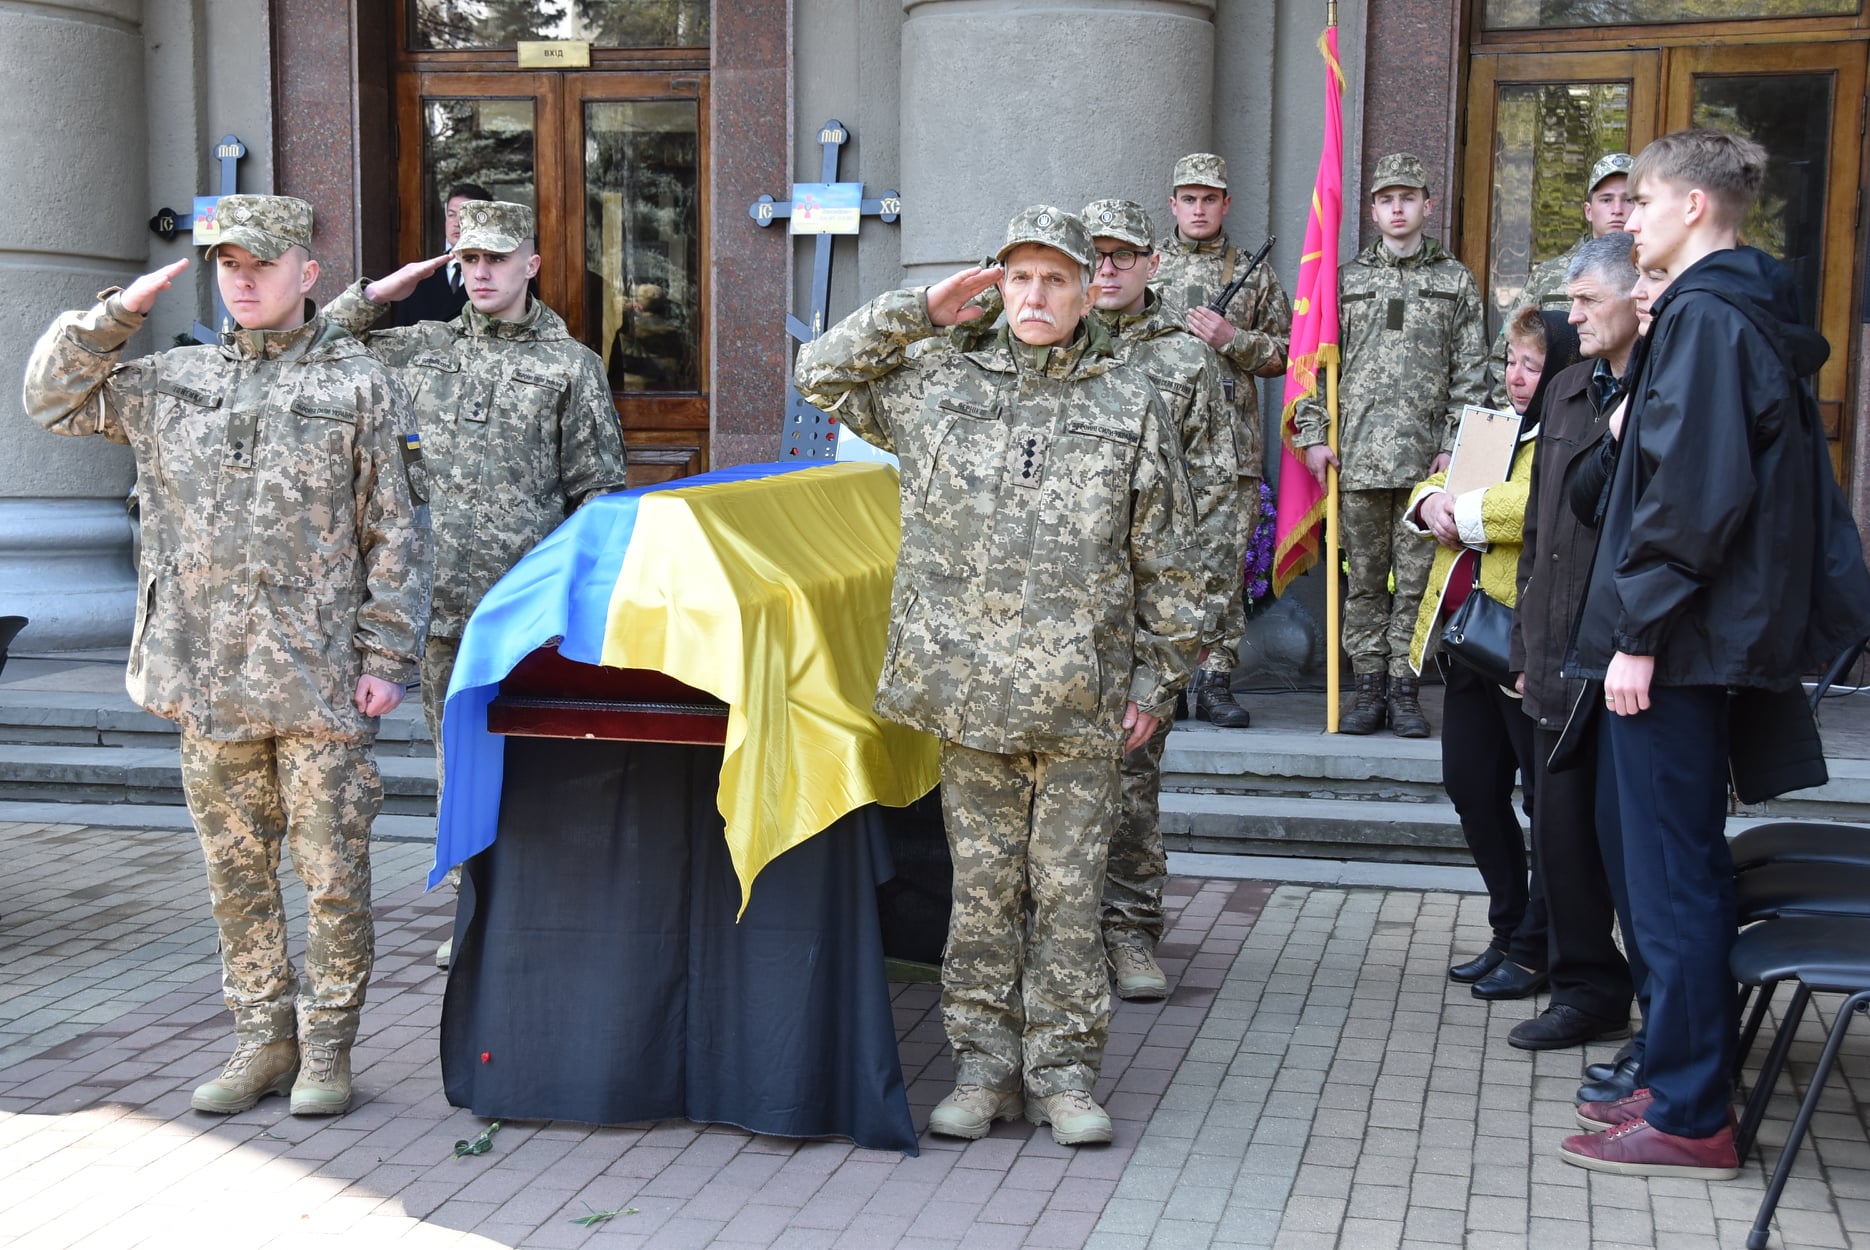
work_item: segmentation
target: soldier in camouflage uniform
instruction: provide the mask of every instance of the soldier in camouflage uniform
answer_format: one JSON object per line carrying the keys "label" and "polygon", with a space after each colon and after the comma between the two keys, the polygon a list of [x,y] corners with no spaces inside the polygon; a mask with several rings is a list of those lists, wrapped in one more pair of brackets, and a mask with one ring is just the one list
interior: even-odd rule
{"label": "soldier in camouflage uniform", "polygon": [[[286,197],[238,195],[221,197],[214,217],[220,241],[209,250],[224,301],[239,327],[217,345],[180,348],[125,362],[119,353],[186,259],[105,293],[91,310],[63,314],[34,347],[25,378],[24,407],[41,426],[64,435],[99,435],[134,449],[141,489],[143,545],[127,686],[137,704],[180,725],[183,790],[203,848],[238,1046],[219,1077],[193,1092],[196,1110],[230,1114],[290,1090],[292,1114],[339,1114],[350,1105],[350,1058],[374,954],[368,836],[383,795],[372,747],[379,717],[397,706],[414,676],[429,605],[430,537],[423,466],[410,401],[400,382],[304,300],[316,279],[310,204]],[[309,920],[303,983],[289,958],[277,867],[283,840],[307,891]]]}
{"label": "soldier in camouflage uniform", "polygon": [[[1092,1098],[1108,1027],[1109,989],[1097,919],[1111,813],[1119,806],[1118,758],[1148,740],[1186,679],[1200,620],[1201,556],[1191,545],[1181,456],[1162,401],[1145,373],[1118,360],[1089,312],[1092,241],[1075,215],[1038,205],[1014,217],[994,267],[965,270],[928,289],[885,293],[800,350],[794,378],[802,395],[900,459],[903,532],[876,708],[884,717],[942,738],[943,808],[954,865],[953,910],[943,968],[943,1020],[954,1051],[957,1087],[932,1113],[931,1132],[972,1139],[1022,1110],[1063,1144],[1110,1141],[1111,1120]],[[908,348],[979,312],[964,305],[999,281],[1007,312],[1006,328],[976,350],[944,345],[912,355]]]}
{"label": "soldier in camouflage uniform", "polygon": [[1430,727],[1419,706],[1419,685],[1410,665],[1411,639],[1435,549],[1406,524],[1406,506],[1413,484],[1446,467],[1464,405],[1484,403],[1486,346],[1478,288],[1470,272],[1423,231],[1432,207],[1424,165],[1417,156],[1399,152],[1380,159],[1373,170],[1371,202],[1379,237],[1339,271],[1342,368],[1338,457],[1327,446],[1328,412],[1315,398],[1297,409],[1295,443],[1322,484],[1328,465],[1341,462],[1340,525],[1350,571],[1341,638],[1356,674],[1356,704],[1339,724],[1345,734],[1370,734],[1387,722],[1400,737],[1425,737]]}
{"label": "soldier in camouflage uniform", "polygon": [[1194,714],[1220,727],[1247,728],[1251,717],[1231,691],[1231,676],[1246,629],[1242,587],[1242,558],[1259,519],[1260,483],[1264,473],[1261,408],[1255,378],[1283,375],[1291,325],[1291,304],[1268,263],[1259,266],[1230,304],[1225,318],[1206,307],[1253,257],[1230,244],[1222,228],[1230,205],[1225,160],[1212,153],[1183,156],[1174,166],[1170,207],[1176,226],[1157,243],[1161,267],[1154,282],[1165,315],[1182,320],[1187,330],[1220,354],[1224,397],[1235,421],[1240,537],[1232,562],[1232,596],[1217,631],[1203,635],[1206,651],[1195,679]]}
{"label": "soldier in camouflage uniform", "polygon": [[[1582,211],[1589,230],[1561,254],[1535,266],[1515,307],[1529,305],[1542,310],[1568,314],[1571,301],[1566,289],[1571,262],[1585,242],[1622,230],[1634,202],[1628,190],[1628,174],[1634,162],[1631,154],[1619,152],[1604,155],[1592,166]],[[1506,327],[1504,323],[1494,343],[1490,364],[1490,407],[1504,408],[1507,401],[1505,387]]]}
{"label": "soldier in camouflage uniform", "polygon": [[[1182,327],[1182,318],[1166,314],[1159,293],[1149,286],[1161,262],[1147,212],[1133,201],[1106,199],[1087,204],[1081,215],[1092,235],[1096,264],[1093,291],[1096,319],[1112,335],[1119,358],[1144,370],[1170,409],[1170,422],[1185,453],[1194,508],[1195,532],[1205,560],[1206,597],[1201,642],[1211,646],[1219,642],[1227,610],[1239,607],[1242,510],[1237,505],[1236,421],[1221,384],[1226,368],[1213,349]],[[1167,979],[1152,953],[1164,930],[1162,895],[1168,866],[1159,823],[1160,766],[1170,723],[1162,723],[1143,746],[1124,755],[1120,765],[1122,799],[1111,837],[1102,905],[1102,931],[1116,992],[1125,999],[1152,1000],[1167,996]]]}
{"label": "soldier in camouflage uniform", "polygon": [[[528,294],[527,282],[540,268],[534,211],[517,203],[472,200],[459,206],[461,231],[451,254],[411,264],[375,284],[359,281],[331,302],[325,315],[364,340],[372,354],[395,369],[411,393],[434,486],[434,604],[421,672],[422,707],[436,750],[438,792],[443,779],[442,712],[465,623],[490,587],[577,507],[601,494],[624,489],[626,472],[621,432],[602,361],[570,335],[560,316]],[[451,256],[459,262],[470,302],[454,320],[371,332],[388,302],[401,299]],[[439,965],[450,961],[451,940],[436,955]]]}

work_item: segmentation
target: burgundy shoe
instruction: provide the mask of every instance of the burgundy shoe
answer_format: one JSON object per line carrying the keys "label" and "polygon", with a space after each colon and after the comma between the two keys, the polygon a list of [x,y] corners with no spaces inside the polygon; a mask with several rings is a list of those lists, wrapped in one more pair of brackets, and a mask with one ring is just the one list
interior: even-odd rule
{"label": "burgundy shoe", "polygon": [[1569,1137],[1560,1146],[1560,1156],[1566,1163],[1595,1171],[1625,1175],[1675,1177],[1704,1180],[1735,1179],[1741,1173],[1731,1123],[1708,1138],[1690,1138],[1664,1133],[1640,1119],[1606,1131]]}
{"label": "burgundy shoe", "polygon": [[1653,1097],[1649,1087],[1639,1087],[1631,1095],[1609,1102],[1588,1102],[1577,1107],[1575,1117],[1578,1126],[1590,1132],[1600,1132],[1643,1118]]}

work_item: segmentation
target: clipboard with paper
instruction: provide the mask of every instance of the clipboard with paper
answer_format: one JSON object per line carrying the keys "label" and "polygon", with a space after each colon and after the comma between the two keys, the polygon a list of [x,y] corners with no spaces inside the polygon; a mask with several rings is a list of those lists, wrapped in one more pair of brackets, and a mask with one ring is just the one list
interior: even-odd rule
{"label": "clipboard with paper", "polygon": [[1510,410],[1501,411],[1470,404],[1464,407],[1447,474],[1445,489],[1451,494],[1458,495],[1500,484],[1509,477],[1522,424],[1523,416]]}

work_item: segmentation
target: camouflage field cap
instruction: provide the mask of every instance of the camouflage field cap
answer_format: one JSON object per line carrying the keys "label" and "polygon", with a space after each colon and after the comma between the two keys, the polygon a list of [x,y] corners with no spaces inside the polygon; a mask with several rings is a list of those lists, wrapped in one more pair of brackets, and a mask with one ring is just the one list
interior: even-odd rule
{"label": "camouflage field cap", "polygon": [[1094,250],[1089,232],[1078,216],[1049,205],[1035,205],[1023,210],[1012,219],[1007,229],[1004,243],[995,256],[996,261],[1003,260],[1011,250],[1024,243],[1036,243],[1056,249],[1087,268],[1093,265]]}
{"label": "camouflage field cap", "polygon": [[1221,156],[1210,153],[1195,153],[1184,156],[1175,163],[1171,184],[1171,189],[1183,186],[1204,186],[1224,190],[1228,188],[1226,163]]}
{"label": "camouflage field cap", "polygon": [[1145,250],[1152,248],[1154,236],[1150,220],[1145,210],[1133,201],[1117,199],[1101,199],[1092,202],[1085,207],[1080,215],[1092,237],[1114,238]]}
{"label": "camouflage field cap", "polygon": [[221,243],[239,246],[262,260],[275,260],[294,245],[309,248],[313,226],[313,208],[308,202],[293,197],[246,194],[220,196],[213,218],[218,235],[216,243],[207,250],[210,255]]}
{"label": "camouflage field cap", "polygon": [[1620,174],[1628,175],[1633,166],[1633,158],[1629,153],[1618,152],[1605,155],[1598,160],[1591,169],[1589,181],[1587,185],[1587,196],[1595,191],[1600,183],[1612,176]]}
{"label": "camouflage field cap", "polygon": [[535,210],[522,204],[502,201],[467,201],[459,209],[460,232],[455,245],[455,251],[479,250],[500,253],[509,253],[518,249],[526,240],[537,235]]}
{"label": "camouflage field cap", "polygon": [[1427,191],[1428,183],[1425,165],[1418,156],[1408,153],[1392,153],[1381,158],[1375,163],[1370,181],[1371,193],[1393,187],[1413,187]]}

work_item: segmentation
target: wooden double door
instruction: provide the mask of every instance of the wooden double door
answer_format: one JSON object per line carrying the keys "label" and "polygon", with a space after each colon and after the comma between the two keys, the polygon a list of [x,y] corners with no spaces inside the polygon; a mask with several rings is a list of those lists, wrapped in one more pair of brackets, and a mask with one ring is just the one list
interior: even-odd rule
{"label": "wooden double door", "polygon": [[544,71],[410,68],[397,75],[399,250],[404,259],[438,254],[445,245],[444,205],[452,187],[474,183],[497,198],[530,204],[537,210],[542,263],[535,294],[564,318],[573,334],[603,358],[624,432],[633,486],[702,471],[709,460],[709,276],[706,232],[708,187],[707,80],[706,72],[586,70]]}
{"label": "wooden double door", "polygon": [[1581,212],[1590,167],[1604,152],[1637,152],[1655,136],[1690,126],[1711,126],[1750,136],[1765,145],[1771,159],[1759,204],[1742,227],[1745,240],[1788,264],[1797,280],[1807,316],[1831,344],[1832,353],[1816,383],[1835,465],[1843,478],[1850,441],[1852,373],[1856,351],[1857,257],[1864,135],[1866,43],[1859,38],[1824,42],[1697,42],[1596,51],[1476,52],[1470,58],[1461,222],[1461,255],[1485,287],[1491,332],[1511,313],[1532,267],[1571,246],[1585,229]]}

